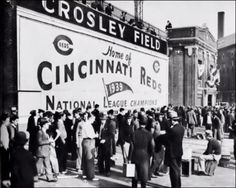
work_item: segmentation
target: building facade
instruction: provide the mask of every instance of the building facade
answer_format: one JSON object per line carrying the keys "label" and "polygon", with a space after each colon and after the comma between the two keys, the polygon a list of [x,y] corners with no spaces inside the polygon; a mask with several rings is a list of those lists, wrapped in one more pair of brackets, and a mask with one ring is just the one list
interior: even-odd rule
{"label": "building facade", "polygon": [[154,35],[117,18],[106,14],[102,11],[75,1],[60,1],[42,0],[40,1],[16,1],[12,2],[0,1],[0,23],[4,26],[0,28],[0,82],[0,113],[13,107],[18,110],[20,124],[25,125],[31,110],[43,109],[51,112],[66,110],[70,111],[79,107],[84,109],[88,106],[99,104],[102,111],[106,111],[110,109],[118,110],[120,108],[132,109],[159,107],[168,104],[168,70],[167,39],[161,33]]}
{"label": "building facade", "polygon": [[168,38],[169,60],[169,102],[174,105],[197,106],[211,106],[215,105],[216,101],[217,91],[217,85],[219,82],[219,71],[217,65],[217,45],[216,41],[212,35],[207,28],[195,27],[185,27],[183,28],[173,28],[168,30]]}
{"label": "building facade", "polygon": [[235,102],[235,91],[236,93],[235,84],[235,37],[235,33],[228,36],[220,38],[218,41],[218,58],[217,60],[220,67],[220,80],[219,91],[217,99],[220,102],[227,102],[230,104],[234,104]]}

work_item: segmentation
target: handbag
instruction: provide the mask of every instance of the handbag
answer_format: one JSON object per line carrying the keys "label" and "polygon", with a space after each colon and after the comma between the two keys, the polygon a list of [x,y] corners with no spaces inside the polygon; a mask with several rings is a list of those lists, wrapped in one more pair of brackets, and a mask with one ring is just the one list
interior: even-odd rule
{"label": "handbag", "polygon": [[129,163],[124,163],[123,166],[123,175],[126,177],[135,177],[135,164]]}

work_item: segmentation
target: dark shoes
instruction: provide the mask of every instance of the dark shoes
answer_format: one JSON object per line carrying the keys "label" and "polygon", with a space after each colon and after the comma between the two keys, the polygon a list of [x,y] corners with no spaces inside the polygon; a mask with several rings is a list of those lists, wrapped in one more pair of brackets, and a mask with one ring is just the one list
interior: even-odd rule
{"label": "dark shoes", "polygon": [[57,182],[59,180],[56,178],[55,177],[50,179],[49,179],[47,176],[47,181],[50,182]]}
{"label": "dark shoes", "polygon": [[203,171],[200,171],[196,174],[199,175],[203,175],[207,176],[208,174],[207,173]]}

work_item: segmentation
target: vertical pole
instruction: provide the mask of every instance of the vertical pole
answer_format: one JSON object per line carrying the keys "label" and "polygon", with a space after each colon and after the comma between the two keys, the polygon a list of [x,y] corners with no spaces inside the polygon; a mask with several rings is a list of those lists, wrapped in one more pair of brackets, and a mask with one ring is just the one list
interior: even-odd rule
{"label": "vertical pole", "polygon": [[1,24],[0,31],[0,65],[1,69],[0,86],[1,90],[0,97],[0,111],[9,111],[12,106],[17,106],[18,102],[17,93],[17,44],[16,35],[17,37],[16,28],[16,6],[14,0],[7,1],[3,0],[0,3],[0,10],[1,14],[0,19],[0,26]]}
{"label": "vertical pole", "polygon": [[108,96],[106,88],[106,85],[103,77],[102,79],[105,91],[105,95],[106,95],[107,102],[110,102],[108,100]]}

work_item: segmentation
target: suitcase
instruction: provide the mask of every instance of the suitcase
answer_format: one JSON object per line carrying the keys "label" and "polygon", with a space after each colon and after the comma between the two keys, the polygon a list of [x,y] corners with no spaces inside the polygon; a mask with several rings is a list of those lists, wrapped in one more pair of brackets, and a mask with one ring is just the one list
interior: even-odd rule
{"label": "suitcase", "polygon": [[129,163],[124,163],[123,166],[123,175],[126,177],[135,177],[135,164]]}
{"label": "suitcase", "polygon": [[230,155],[222,155],[220,161],[219,162],[219,166],[224,167],[229,167],[230,163]]}

